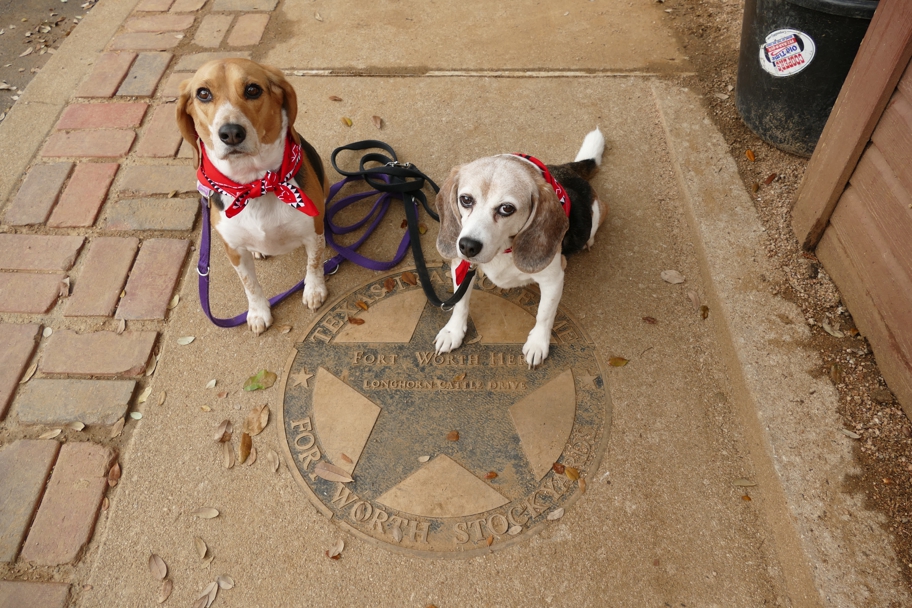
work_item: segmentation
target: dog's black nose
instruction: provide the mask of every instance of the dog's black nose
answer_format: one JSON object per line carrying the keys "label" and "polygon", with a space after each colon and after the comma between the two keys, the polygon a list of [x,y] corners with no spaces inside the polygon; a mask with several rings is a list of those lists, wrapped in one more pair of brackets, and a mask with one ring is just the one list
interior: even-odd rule
{"label": "dog's black nose", "polygon": [[227,123],[220,128],[218,132],[221,141],[228,145],[234,146],[243,142],[246,137],[246,131],[243,126],[235,123]]}
{"label": "dog's black nose", "polygon": [[474,257],[480,253],[483,247],[482,243],[474,239],[464,237],[458,240],[459,249],[462,254],[463,255],[468,258]]}

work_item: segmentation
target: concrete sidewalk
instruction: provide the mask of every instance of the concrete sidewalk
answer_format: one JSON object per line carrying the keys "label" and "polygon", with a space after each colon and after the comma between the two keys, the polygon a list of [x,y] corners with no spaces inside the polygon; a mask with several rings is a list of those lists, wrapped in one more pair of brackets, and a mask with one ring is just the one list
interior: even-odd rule
{"label": "concrete sidewalk", "polygon": [[[836,393],[806,342],[808,331],[799,309],[771,293],[779,272],[765,261],[762,229],[727,148],[694,93],[683,85],[688,63],[652,0],[627,2],[372,3],[289,0],[102,0],[33,82],[0,128],[0,146],[14,153],[0,184],[0,337],[0,487],[13,489],[0,496],[0,606],[137,606],[155,603],[163,583],[150,573],[149,554],[163,558],[174,591],[165,605],[191,605],[220,574],[234,579],[216,598],[215,606],[898,606],[912,603],[879,518],[842,485],[856,465],[835,409]],[[518,428],[520,443],[474,443],[466,421],[459,442],[426,443],[445,412],[415,397],[417,415],[395,432],[363,439],[364,461],[331,460],[355,477],[321,497],[316,471],[293,450],[311,429],[330,461],[330,424],[355,427],[361,419],[340,414],[381,398],[354,380],[359,370],[332,360],[352,343],[375,349],[431,350],[420,338],[440,320],[402,279],[411,257],[390,273],[376,273],[348,264],[328,281],[332,301],[313,314],[295,297],[273,309],[274,326],[257,339],[246,328],[218,329],[203,316],[197,303],[195,261],[199,227],[193,170],[172,120],[176,84],[213,53],[243,55],[282,68],[299,93],[298,129],[325,156],[342,143],[380,137],[440,183],[455,164],[506,151],[526,151],[550,163],[571,160],[586,132],[598,124],[610,145],[594,185],[612,209],[591,250],[570,258],[561,307],[577,334],[572,341],[555,333],[555,355],[538,371],[513,370],[502,384],[533,385],[561,376],[564,354],[593,357],[572,365],[569,389],[503,393],[504,416],[490,416],[490,428]],[[521,483],[503,472],[495,480],[471,468],[472,459],[510,459],[530,445],[517,409],[538,394],[549,398],[530,415],[546,417],[565,405],[578,413],[552,460],[580,470],[582,485],[561,467],[535,474],[551,490],[539,512],[533,483],[529,518],[513,530]],[[324,359],[298,360],[313,327],[328,323],[328,314],[378,293],[364,317],[389,321],[416,309],[412,338],[335,339]],[[486,288],[484,297],[500,321],[472,316],[479,341],[462,352],[520,353],[513,318],[525,319],[524,295]],[[257,460],[228,468],[213,435],[223,419],[234,423],[233,454],[248,412],[267,402],[272,414],[264,431],[252,438]],[[393,495],[423,483],[417,494],[467,487],[480,506],[438,516],[431,507],[393,507]],[[235,315],[246,307],[243,292],[225,256],[213,250],[213,309],[218,316]],[[274,294],[298,280],[304,252],[257,263],[264,290]],[[402,209],[393,209],[363,252],[388,259],[401,238]],[[421,554],[421,532],[456,523],[452,546]],[[317,392],[331,382],[335,391],[313,430],[294,417],[298,407],[319,408]],[[272,389],[244,392],[246,379],[264,368],[280,375]],[[455,366],[444,372],[453,384],[500,372]],[[425,218],[424,251],[438,270],[435,222]],[[361,504],[394,517],[373,527],[354,510]],[[685,276],[680,285],[662,281],[666,269]],[[325,554],[341,538],[345,544],[339,560]],[[212,520],[194,515],[201,506],[219,510]],[[460,416],[474,406],[452,397]],[[514,501],[501,516],[497,495]],[[595,438],[579,450],[589,423]],[[384,297],[397,308],[382,318]]]}

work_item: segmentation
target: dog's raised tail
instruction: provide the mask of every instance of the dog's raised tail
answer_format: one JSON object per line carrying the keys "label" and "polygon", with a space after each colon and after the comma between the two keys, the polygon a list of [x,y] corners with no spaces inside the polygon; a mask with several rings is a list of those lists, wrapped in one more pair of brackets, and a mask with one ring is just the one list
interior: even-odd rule
{"label": "dog's raised tail", "polygon": [[593,159],[598,167],[601,165],[603,152],[606,144],[605,139],[599,127],[587,134],[577,155],[573,162]]}

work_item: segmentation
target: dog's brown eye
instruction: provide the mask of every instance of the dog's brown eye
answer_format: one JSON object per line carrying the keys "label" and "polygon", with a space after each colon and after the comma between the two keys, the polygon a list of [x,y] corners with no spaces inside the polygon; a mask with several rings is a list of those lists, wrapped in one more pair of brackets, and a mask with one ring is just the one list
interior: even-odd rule
{"label": "dog's brown eye", "polygon": [[263,90],[259,85],[255,84],[249,84],[245,89],[245,97],[249,99],[256,99],[260,97],[263,91]]}
{"label": "dog's brown eye", "polygon": [[471,196],[467,195],[460,195],[459,198],[460,205],[466,208],[471,208],[474,204],[474,200]]}
{"label": "dog's brown eye", "polygon": [[203,102],[208,102],[212,100],[212,95],[210,90],[206,88],[199,88],[196,93],[196,98]]}
{"label": "dog's brown eye", "polygon": [[502,216],[509,216],[516,212],[516,208],[513,204],[502,204],[498,209],[498,214]]}

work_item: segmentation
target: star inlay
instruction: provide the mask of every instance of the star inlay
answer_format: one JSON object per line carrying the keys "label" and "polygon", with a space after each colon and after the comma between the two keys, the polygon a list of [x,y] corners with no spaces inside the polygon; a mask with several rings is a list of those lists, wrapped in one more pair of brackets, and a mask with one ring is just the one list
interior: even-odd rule
{"label": "star inlay", "polygon": [[306,368],[302,368],[302,370],[296,374],[291,377],[294,379],[293,388],[303,384],[304,388],[309,388],[308,380],[313,377],[313,374],[308,374]]}

